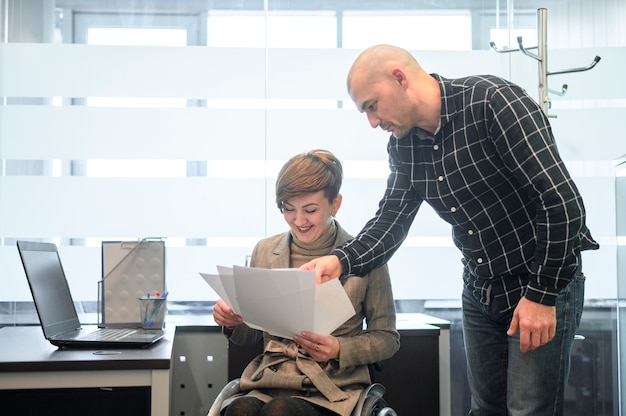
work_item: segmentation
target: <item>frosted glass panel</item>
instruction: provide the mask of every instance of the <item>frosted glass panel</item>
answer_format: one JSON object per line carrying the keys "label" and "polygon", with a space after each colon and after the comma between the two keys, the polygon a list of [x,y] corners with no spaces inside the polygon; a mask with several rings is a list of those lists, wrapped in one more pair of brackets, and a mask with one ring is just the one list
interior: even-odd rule
{"label": "frosted glass panel", "polygon": [[586,48],[588,49],[554,50],[549,51],[548,71],[557,71],[571,68],[584,67],[591,63],[596,55],[601,57],[600,61],[591,71],[569,73],[560,75],[552,75],[548,77],[550,89],[560,90],[563,84],[568,84],[568,89],[566,95],[562,97],[554,97],[554,102],[584,99],[605,99],[626,98],[626,85],[622,82],[615,82],[621,75],[626,64],[626,48]]}
{"label": "frosted glass panel", "polygon": [[[18,251],[16,246],[0,246],[0,260],[3,271],[0,275],[0,283],[4,289],[0,299],[3,301],[25,301],[32,302],[32,296],[30,292]],[[96,293],[91,293],[88,299],[96,299]]]}
{"label": "frosted glass panel", "polygon": [[[618,329],[619,363],[619,368],[620,380],[626,379],[626,274],[626,166],[625,162],[626,158],[626,154],[621,156],[616,162],[615,179],[615,185],[616,199],[615,204],[617,213],[616,220],[617,257],[617,280],[618,296],[616,297],[618,302]],[[626,407],[626,383],[621,382],[620,385],[620,391],[619,395],[621,408]]]}
{"label": "frosted glass panel", "polygon": [[176,97],[199,98],[265,98],[265,56],[263,50],[242,48],[234,49],[195,47],[158,47],[108,46],[70,44],[29,44],[5,43],[0,45],[0,59],[3,63],[0,84],[0,95],[11,97]]}
{"label": "frosted glass panel", "polygon": [[[265,126],[265,114],[263,110],[190,108],[178,109],[114,108],[98,108],[75,106],[60,107],[19,105],[15,106],[0,106],[0,155],[7,159],[79,159],[150,158],[161,159],[165,158],[191,160],[240,158],[249,159],[263,157]],[[34,121],[25,123],[24,119]]]}
{"label": "frosted glass panel", "polygon": [[511,64],[508,57],[489,50],[459,51],[432,51],[410,50],[425,71],[432,73],[436,73],[447,78],[455,78],[478,74],[490,74],[510,78],[510,68]]}
{"label": "frosted glass panel", "polygon": [[202,301],[215,301],[219,298],[206,282],[199,276],[198,272],[217,273],[217,266],[244,265],[246,255],[251,254],[253,246],[246,247],[203,247],[167,248],[167,267],[166,274],[172,277],[168,279],[168,288],[171,294],[176,294],[176,299]]}
{"label": "frosted glass panel", "polygon": [[[268,158],[285,160],[297,153],[314,148],[322,148],[332,151],[342,160],[387,160],[386,149],[389,134],[380,129],[371,128],[365,115],[355,110],[272,110],[267,113],[267,132],[269,140],[267,146]],[[294,132],[297,132],[297,140],[294,140]]]}
{"label": "frosted glass panel", "polygon": [[[223,260],[244,257],[258,239],[288,229],[273,202],[275,171],[291,155],[315,148],[328,148],[345,162],[344,205],[337,218],[354,235],[375,212],[385,187],[386,175],[359,174],[368,163],[378,168],[386,162],[387,133],[370,127],[366,118],[352,107],[345,86],[346,73],[359,49],[287,49],[124,47],[74,45],[0,44],[2,95],[9,97],[166,97],[204,100],[185,108],[102,107],[38,105],[0,105],[0,156],[5,160],[97,160],[120,159],[207,161],[207,176],[183,178],[141,178],[5,176],[0,180],[0,234],[9,238],[14,236],[79,238],[125,235],[208,239]],[[558,118],[550,120],[562,154],[566,160],[609,160],[626,151],[612,121],[624,118],[626,92],[610,63],[624,64],[624,47],[593,51],[604,59],[590,72],[550,79],[553,87],[565,81],[571,84],[567,96],[554,98]],[[409,239],[390,263],[394,271],[394,289],[403,296],[458,298],[458,293],[443,289],[459,279],[460,265],[448,260],[459,257],[455,247],[440,243],[451,240],[449,227],[424,205],[411,228]],[[605,241],[613,232],[613,209],[602,202],[612,200],[612,179],[603,172],[573,173],[587,202],[590,227],[605,249],[585,255],[585,268],[589,278],[588,295],[601,297],[613,294],[609,279],[614,271],[614,249]],[[451,77],[473,74],[493,74],[507,77],[537,95],[537,63],[526,56],[484,50],[458,52],[412,51],[427,71]],[[568,51],[551,53],[550,68],[585,65],[587,50],[573,55]],[[428,288],[418,275],[439,273],[444,284]],[[587,107],[599,97],[602,90],[610,105]],[[349,170],[350,163],[361,163],[361,170]],[[171,274],[181,273],[174,262]]]}
{"label": "frosted glass panel", "polygon": [[[162,97],[263,99],[269,98],[348,99],[345,82],[347,72],[360,50],[342,49],[267,49],[267,91],[265,87],[266,64],[264,50],[240,48],[172,47],[104,46],[93,45],[16,44],[0,44],[0,56],[4,62],[0,90],[1,95],[12,97]],[[450,52],[416,51],[415,55],[428,72],[439,72],[450,77],[475,73],[503,74],[506,69],[505,56],[490,51]],[[475,59],[480,54],[483,59]]]}
{"label": "frosted glass panel", "polygon": [[[200,276],[198,272],[216,273],[216,265],[244,265],[245,256],[251,253],[253,246],[215,248],[211,247],[166,247],[166,272],[168,289],[170,293],[169,299],[179,301],[216,301],[218,297]],[[59,251],[74,300],[95,300],[97,295],[97,283],[101,278],[101,247],[60,246]],[[10,290],[4,290],[2,294],[2,301],[33,301],[26,279],[16,246],[1,246],[0,251],[0,261],[3,266],[3,272],[0,278],[0,283],[6,288],[10,287]]]}
{"label": "frosted glass panel", "polygon": [[[346,78],[348,71],[354,60],[362,50],[358,49],[332,49],[328,50],[316,49],[269,49],[268,54],[268,96],[274,98],[309,98],[313,99],[328,98],[340,100],[350,100],[346,87]],[[432,51],[412,51],[427,72],[437,72],[447,77],[465,76],[471,74],[489,74],[508,76],[508,57],[489,51],[456,51],[452,52]]]}
{"label": "frosted glass panel", "polygon": [[[554,109],[550,111],[558,117],[551,119],[552,130],[562,156],[567,160],[596,160],[611,161],[621,155],[626,153],[626,142],[622,129],[616,129],[615,121],[623,119],[626,113],[626,99],[624,107],[607,108]],[[611,173],[604,172],[607,177]]]}
{"label": "frosted glass panel", "polygon": [[0,234],[5,237],[25,236],[32,238],[108,236],[128,235],[142,237],[146,236],[199,238],[214,237],[262,237],[264,233],[264,213],[261,207],[265,195],[263,179],[229,179],[213,180],[209,178],[157,179],[62,177],[26,177],[8,176],[0,178]]}

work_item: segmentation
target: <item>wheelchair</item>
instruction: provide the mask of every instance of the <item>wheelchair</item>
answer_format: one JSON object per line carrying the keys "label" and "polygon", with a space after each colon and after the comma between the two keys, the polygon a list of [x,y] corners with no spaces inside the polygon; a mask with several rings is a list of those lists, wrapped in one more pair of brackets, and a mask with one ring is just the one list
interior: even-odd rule
{"label": "wheelchair", "polygon": [[[381,383],[373,383],[362,393],[351,415],[352,416],[397,416],[397,413],[390,407],[388,407],[383,397],[386,388]],[[224,400],[240,392],[239,378],[230,381],[220,392],[214,401],[207,415],[208,416],[219,416],[221,406]]]}

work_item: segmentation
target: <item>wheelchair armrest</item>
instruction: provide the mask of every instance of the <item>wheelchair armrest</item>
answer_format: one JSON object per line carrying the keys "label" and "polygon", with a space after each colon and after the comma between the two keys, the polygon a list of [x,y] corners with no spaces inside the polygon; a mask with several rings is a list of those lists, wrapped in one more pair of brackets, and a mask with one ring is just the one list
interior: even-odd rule
{"label": "wheelchair armrest", "polygon": [[384,362],[382,361],[378,361],[376,362],[371,364],[374,369],[374,370],[378,371],[382,371],[384,368]]}
{"label": "wheelchair armrest", "polygon": [[240,378],[236,378],[227,383],[215,399],[209,411],[208,412],[207,416],[219,416],[220,412],[221,405],[225,399],[233,396],[241,391],[239,381],[240,383]]}

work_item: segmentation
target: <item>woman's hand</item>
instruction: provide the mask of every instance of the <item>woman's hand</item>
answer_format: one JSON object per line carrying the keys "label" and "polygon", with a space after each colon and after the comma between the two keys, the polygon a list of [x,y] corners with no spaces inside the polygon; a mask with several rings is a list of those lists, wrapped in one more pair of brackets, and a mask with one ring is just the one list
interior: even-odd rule
{"label": "woman's hand", "polygon": [[228,328],[232,328],[242,323],[243,321],[241,316],[237,314],[221,299],[219,299],[214,306],[213,311],[213,316],[215,321],[218,325],[223,326]]}
{"label": "woman's hand", "polygon": [[294,341],[300,345],[315,361],[321,362],[328,361],[332,359],[338,359],[340,346],[337,338],[330,335],[325,336],[306,331],[294,336]]}

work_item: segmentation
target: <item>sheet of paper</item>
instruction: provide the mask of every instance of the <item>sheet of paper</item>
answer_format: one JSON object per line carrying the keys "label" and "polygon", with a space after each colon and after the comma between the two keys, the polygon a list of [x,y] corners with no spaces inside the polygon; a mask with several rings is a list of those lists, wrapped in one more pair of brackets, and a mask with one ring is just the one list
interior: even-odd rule
{"label": "sheet of paper", "polygon": [[224,300],[237,314],[240,314],[240,310],[236,301],[236,299],[231,299],[229,293],[233,293],[232,289],[228,291],[225,287],[225,283],[233,283],[232,279],[227,279],[226,278],[227,282],[223,282],[222,277],[216,274],[210,274],[200,273],[203,278],[211,287],[217,294],[220,298]]}
{"label": "sheet of paper", "polygon": [[304,331],[309,331],[324,335],[329,334],[356,313],[346,293],[338,279],[334,279],[319,285],[315,285],[315,275],[313,271],[302,271],[295,269],[266,269],[235,266],[233,268],[218,266],[218,275],[199,273],[203,278],[224,301],[243,317],[244,322],[255,329],[264,330],[274,335],[289,338]]}

